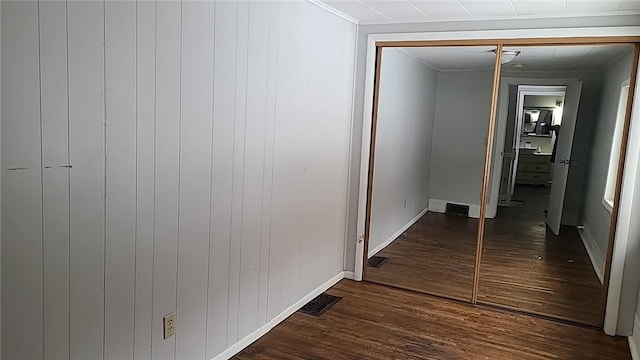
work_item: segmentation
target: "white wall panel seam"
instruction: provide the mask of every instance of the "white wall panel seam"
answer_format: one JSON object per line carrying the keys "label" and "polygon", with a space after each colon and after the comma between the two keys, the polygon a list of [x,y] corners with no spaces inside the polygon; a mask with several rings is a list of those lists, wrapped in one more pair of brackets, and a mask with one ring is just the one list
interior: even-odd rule
{"label": "white wall panel seam", "polygon": [[135,21],[134,24],[135,30],[134,49],[135,78],[134,86],[135,122],[135,132],[134,136],[135,140],[135,157],[134,161],[135,175],[135,191],[134,195],[135,199],[135,212],[133,224],[134,229],[133,234],[133,292],[131,293],[133,297],[132,301],[133,307],[133,345],[131,348],[131,358],[135,360],[136,348],[136,288],[138,284],[138,199],[138,127],[138,44],[138,0],[135,0],[134,11],[135,12],[134,17]]}
{"label": "white wall panel seam", "polygon": [[[268,3],[266,38],[267,38],[267,76],[265,106],[265,121],[267,124],[263,136],[263,162],[262,171],[263,187],[260,207],[261,209],[260,234],[260,247],[259,276],[258,280],[259,286],[258,296],[259,294],[258,306],[260,306],[260,299],[261,295],[260,291],[260,287],[262,283],[263,271],[263,255],[264,236],[265,216],[265,191],[266,185],[265,180],[267,172],[267,151],[268,145],[267,140],[268,132],[269,116],[268,112],[269,106],[269,92],[273,78],[271,75],[271,64],[272,66],[271,49],[271,7]],[[265,290],[268,289],[268,260],[264,263],[267,267],[266,282]],[[265,296],[264,310],[266,315],[268,307],[268,296]],[[258,326],[262,323],[260,316],[260,307],[258,310]],[[271,216],[268,213],[269,219],[269,229]],[[273,165],[273,158],[269,164]],[[269,188],[269,197],[271,193]],[[267,250],[270,248],[267,244]]]}
{"label": "white wall panel seam", "polygon": [[69,251],[68,262],[68,310],[68,343],[67,345],[70,353],[71,345],[71,264],[71,170],[70,141],[70,107],[71,103],[70,98],[69,58],[69,36],[68,5],[68,1],[65,0],[65,14],[66,60],[66,73],[67,105],[67,163],[68,206],[67,212],[68,228],[68,247]]}
{"label": "white wall panel seam", "polygon": [[[154,121],[153,132],[154,130],[153,139],[153,211],[152,244],[151,269],[151,308],[152,318],[150,322],[152,328],[154,323],[153,318],[155,315],[154,311],[155,297],[155,265],[156,251],[155,247],[156,233],[156,189],[157,167],[157,2],[154,0],[154,65],[154,98],[153,117]],[[153,327],[151,330],[150,347],[150,358],[152,358],[153,352]]]}
{"label": "white wall panel seam", "polygon": [[207,357],[209,343],[208,339],[209,335],[209,318],[208,314],[211,274],[211,263],[212,223],[212,218],[214,202],[213,201],[214,177],[214,138],[215,128],[214,124],[215,110],[215,61],[216,57],[215,16],[215,4],[213,8],[212,18],[214,18],[212,32],[213,30],[213,52],[211,68],[212,67],[212,83],[211,120],[211,132],[210,137],[211,141],[210,162],[210,174],[209,197],[210,197],[208,230],[209,238],[208,246],[207,277],[207,290],[206,294],[207,314],[205,314],[205,347],[204,352]]}
{"label": "white wall panel seam", "polygon": [[135,66],[134,98],[135,110],[135,153],[134,157],[135,179],[135,195],[134,236],[133,257],[134,261],[133,268],[133,290],[132,294],[133,314],[133,334],[132,359],[135,359],[136,337],[136,318],[135,314],[136,310],[136,296],[137,278],[138,234],[138,185],[139,187],[138,176],[139,171],[138,164],[138,126],[139,128],[138,119],[138,23],[138,0],[135,0],[135,13],[134,17],[135,21],[135,41],[135,56],[134,60]]}
{"label": "white wall panel seam", "polygon": [[[276,133],[278,89],[278,52],[279,41],[277,40],[272,44],[271,41],[271,37],[278,34],[278,31],[271,32],[272,28],[274,25],[274,21],[272,16],[273,4],[270,2],[269,7],[270,14],[269,19],[269,43],[270,53],[273,51],[274,57],[273,71],[275,72],[271,78],[273,85],[273,120],[271,134],[271,155],[270,153],[271,166],[269,170],[270,182],[270,188],[268,189],[269,199],[269,209],[268,207],[269,221],[267,234],[268,242],[268,253],[267,262],[268,266],[267,270],[266,279],[265,313],[267,323],[270,319],[269,312],[269,299],[270,275],[272,252],[271,242],[273,213],[273,191],[274,169],[275,145]],[[269,60],[271,60],[271,56],[269,56]],[[272,45],[274,50],[271,50]]]}
{"label": "white wall panel seam", "polygon": [[107,174],[109,157],[107,143],[107,110],[108,102],[106,88],[106,32],[106,0],[102,0],[103,32],[103,40],[102,44],[103,48],[103,110],[104,120],[103,124],[104,130],[104,140],[103,144],[104,148],[103,177],[104,177],[103,184],[103,273],[103,319],[102,324],[103,328],[102,333],[102,358],[105,360],[106,348],[106,274],[107,252],[107,192]]}
{"label": "white wall panel seam", "polygon": [[[179,320],[178,302],[179,294],[178,290],[179,286],[178,282],[179,280],[180,226],[180,208],[182,188],[181,189],[182,177],[182,138],[183,120],[182,93],[183,61],[183,2],[180,0],[180,33],[179,37],[180,41],[179,47],[180,51],[179,58],[179,117],[178,150],[178,177],[177,212],[177,229],[176,252],[176,257],[175,296],[175,309],[176,325]],[[177,354],[178,334],[175,334],[175,344],[173,348],[173,357],[175,360]]]}
{"label": "white wall panel seam", "polygon": [[40,0],[37,1],[37,33],[38,55],[38,78],[39,110],[40,122],[39,126],[40,148],[40,183],[41,211],[41,246],[42,250],[41,254],[42,278],[42,321],[43,325],[41,333],[42,338],[43,358],[46,353],[45,344],[45,306],[46,299],[45,298],[45,247],[44,208],[44,177],[43,170],[44,166],[43,131],[42,93],[42,68],[40,18]]}

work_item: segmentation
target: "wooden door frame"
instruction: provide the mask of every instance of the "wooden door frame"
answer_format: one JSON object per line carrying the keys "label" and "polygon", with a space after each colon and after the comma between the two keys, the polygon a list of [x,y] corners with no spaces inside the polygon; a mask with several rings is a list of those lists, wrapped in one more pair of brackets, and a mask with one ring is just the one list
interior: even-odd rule
{"label": "wooden door frame", "polygon": [[[640,50],[640,27],[621,27],[623,28],[585,29],[572,29],[574,33],[583,34],[571,36],[572,31],[563,28],[561,32],[570,36],[538,37],[524,35],[528,33],[537,33],[552,29],[512,31],[494,31],[489,35],[482,31],[457,32],[441,34],[375,34],[369,35],[367,59],[367,81],[365,85],[365,96],[358,215],[356,250],[355,279],[360,280],[366,279],[371,207],[371,198],[373,190],[373,181],[379,93],[379,79],[382,62],[382,49],[386,47],[432,47],[455,46],[497,46],[495,62],[489,123],[486,148],[478,228],[475,266],[471,303],[477,304],[479,275],[484,237],[485,216],[488,203],[488,189],[490,180],[497,112],[497,107],[501,70],[502,47],[600,45],[623,44],[635,45],[630,84],[616,185],[614,207],[611,216],[608,247],[606,256],[605,275],[601,299],[600,326],[604,326],[605,310],[613,252],[624,166],[634,97]],[[371,61],[372,49],[374,54],[373,65]],[[515,33],[515,37],[503,36]],[[486,34],[489,38],[480,38]]]}

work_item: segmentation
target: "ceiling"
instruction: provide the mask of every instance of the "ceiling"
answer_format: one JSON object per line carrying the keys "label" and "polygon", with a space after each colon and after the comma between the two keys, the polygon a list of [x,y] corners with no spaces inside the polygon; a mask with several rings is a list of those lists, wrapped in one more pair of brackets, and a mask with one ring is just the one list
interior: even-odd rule
{"label": "ceiling", "polygon": [[507,19],[516,19],[530,17],[558,17],[575,16],[640,14],[640,0],[320,0],[325,4],[341,12],[363,24],[370,24],[424,22],[463,20]]}
{"label": "ceiling", "polygon": [[[503,65],[503,71],[516,71],[520,70],[533,71],[599,71],[621,58],[632,51],[632,45],[589,45],[587,46],[564,46],[560,47],[546,46],[524,47],[505,47],[505,50],[519,50],[520,54],[512,61]],[[428,66],[439,71],[472,70],[492,69],[496,58],[492,51],[496,47],[486,46],[475,46],[471,47],[433,47],[411,48],[397,48]]]}

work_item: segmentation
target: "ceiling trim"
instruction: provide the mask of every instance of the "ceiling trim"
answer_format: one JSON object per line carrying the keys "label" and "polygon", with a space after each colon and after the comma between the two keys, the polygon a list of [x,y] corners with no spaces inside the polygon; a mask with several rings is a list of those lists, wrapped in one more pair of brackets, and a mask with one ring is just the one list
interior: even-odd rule
{"label": "ceiling trim", "polygon": [[312,4],[322,9],[347,21],[356,25],[360,24],[359,23],[359,20],[352,17],[326,4],[319,0],[306,0],[307,2]]}
{"label": "ceiling trim", "polygon": [[[359,25],[365,26],[403,24],[439,23],[462,22],[488,22],[492,21],[537,20],[561,19],[570,18],[588,18],[595,17],[618,16],[636,16],[640,15],[640,11],[632,10],[627,11],[606,11],[595,13],[580,13],[545,15],[538,14],[516,15],[494,16],[477,16],[442,18],[435,18],[425,17],[424,19],[402,20],[365,21],[359,21]],[[320,2],[322,0],[314,0]]]}
{"label": "ceiling trim", "polygon": [[396,48],[392,48],[395,49],[419,63],[434,71],[441,72],[442,70],[432,65],[425,62],[413,53],[404,48],[400,47]]}
{"label": "ceiling trim", "polygon": [[385,41],[376,41],[375,45],[378,47],[430,47],[453,46],[489,46],[501,44],[512,47],[543,46],[576,45],[586,45],[631,44],[640,42],[640,36],[614,36],[610,37],[604,36],[600,37],[587,36],[583,37],[565,37],[551,38],[547,37],[539,38],[502,38],[480,39],[442,40],[403,40],[395,41],[391,40]]}

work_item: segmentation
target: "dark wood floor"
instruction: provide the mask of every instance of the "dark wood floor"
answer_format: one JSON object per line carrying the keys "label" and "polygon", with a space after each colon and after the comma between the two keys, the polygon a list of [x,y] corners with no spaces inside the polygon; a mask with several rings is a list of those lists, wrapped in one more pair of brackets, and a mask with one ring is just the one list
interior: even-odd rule
{"label": "dark wood floor", "polygon": [[480,276],[478,301],[592,325],[600,325],[601,295],[602,287],[590,261],[587,253],[575,227],[562,226],[558,236],[554,235],[546,226],[544,211],[548,202],[548,188],[540,187],[518,186],[514,198],[522,201],[521,206],[500,208],[496,219],[487,220]]}
{"label": "dark wood floor", "polygon": [[470,218],[429,212],[419,220],[390,245],[376,255],[389,258],[380,268],[367,267],[366,280],[463,300],[471,301],[472,293],[476,249],[478,220]]}
{"label": "dark wood floor", "polygon": [[[487,219],[479,283],[478,301],[484,303],[591,325],[600,325],[601,285],[595,273],[575,227],[562,226],[560,235],[556,236],[546,228],[544,211],[548,202],[548,187],[518,186],[514,197],[521,206],[500,208],[495,219]],[[457,299],[470,301],[472,292],[476,245],[477,219],[429,212],[395,241],[376,255],[389,258],[380,268],[368,267],[365,278],[370,281]]]}
{"label": "dark wood floor", "polygon": [[627,360],[631,358],[626,339],[609,337],[594,329],[575,326],[425,295],[369,283],[344,280],[326,292],[343,297],[335,306],[319,317],[296,313],[237,355],[234,359],[381,359],[470,359],[514,360],[543,359],[588,360],[604,359]]}

